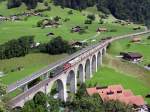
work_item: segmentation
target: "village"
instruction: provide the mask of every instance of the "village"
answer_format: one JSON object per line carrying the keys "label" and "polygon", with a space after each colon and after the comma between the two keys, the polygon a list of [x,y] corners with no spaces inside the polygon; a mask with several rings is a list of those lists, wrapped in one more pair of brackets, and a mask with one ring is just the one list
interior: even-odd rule
{"label": "village", "polygon": [[[38,3],[36,9],[27,9],[24,3],[18,8],[7,9],[3,5],[7,2],[3,0],[0,4],[0,55],[0,80],[5,89],[6,88],[16,83],[17,83],[17,89],[8,93],[7,92],[2,94],[2,102],[7,105],[9,101],[13,100],[18,96],[24,95],[26,92],[25,90],[29,91],[37,85],[44,83],[45,78],[52,80],[58,77],[62,72],[67,73],[67,71],[73,67],[72,63],[75,61],[80,60],[78,57],[68,58],[85,50],[89,48],[98,44],[108,43],[105,51],[102,50],[100,61],[98,64],[98,54],[88,62],[88,61],[84,64],[89,63],[92,65],[86,65],[82,67],[79,66],[82,71],[77,70],[76,77],[77,78],[74,82],[71,76],[67,79],[66,86],[62,85],[58,79],[50,88],[51,92],[47,94],[38,92],[35,96],[21,107],[10,109],[11,112],[28,112],[31,108],[31,101],[34,105],[33,109],[38,107],[42,110],[39,112],[49,112],[50,105],[54,105],[55,108],[52,112],[57,108],[63,112],[70,112],[68,111],[76,112],[73,108],[82,109],[86,112],[87,111],[91,112],[92,107],[93,105],[93,109],[104,110],[107,112],[113,111],[113,105],[116,105],[116,112],[119,107],[123,110],[119,112],[126,112],[128,108],[135,112],[150,112],[150,55],[149,51],[150,47],[150,35],[148,27],[143,24],[136,22],[135,24],[130,18],[125,20],[118,19],[112,14],[101,12],[94,6],[86,8],[82,10],[78,10],[63,6],[56,5],[51,2]],[[67,58],[71,60],[69,60],[48,72],[49,76],[43,75],[29,82],[27,86],[19,88],[20,80],[26,79],[34,74],[39,73],[38,71],[45,69],[51,65]],[[85,75],[85,81],[82,85],[80,82],[81,74],[86,74],[85,68],[93,69],[97,67],[96,72],[90,71],[92,75],[89,79]],[[59,97],[60,87],[62,92],[65,87],[66,89],[67,102],[60,101]],[[76,94],[72,93],[71,85],[76,81],[77,89]],[[119,39],[115,41],[110,40],[128,35],[133,35],[125,38]],[[139,35],[134,35],[141,32],[149,32]],[[49,104],[45,106],[44,100]],[[81,61],[89,57],[83,57]],[[43,98],[49,98],[48,102]],[[110,105],[108,111],[106,105]],[[97,61],[92,62],[95,58]],[[86,109],[84,108],[84,104],[86,105]],[[88,56],[93,54],[88,53]],[[36,103],[36,98],[39,98]],[[33,110],[37,112],[40,110]],[[96,63],[96,66],[92,66]],[[101,63],[101,66],[97,65]]]}

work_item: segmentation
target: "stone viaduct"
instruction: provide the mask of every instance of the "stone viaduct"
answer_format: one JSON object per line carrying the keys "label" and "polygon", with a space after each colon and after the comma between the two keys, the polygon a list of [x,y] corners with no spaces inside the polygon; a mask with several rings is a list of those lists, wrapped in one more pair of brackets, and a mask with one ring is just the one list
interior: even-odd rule
{"label": "stone viaduct", "polygon": [[21,94],[16,97],[9,102],[9,106],[11,106],[11,108],[18,107],[22,107],[26,101],[31,100],[37,92],[42,92],[48,94],[51,92],[51,88],[55,85],[53,84],[57,84],[57,89],[58,93],[57,97],[62,100],[65,101],[67,100],[68,96],[68,92],[72,93],[76,93],[77,91],[77,84],[79,83],[83,83],[86,81],[84,80],[90,79],[93,75],[94,72],[97,72],[98,67],[100,67],[102,63],[102,59],[103,55],[105,55],[108,44],[115,40],[121,39],[122,38],[131,37],[131,36],[143,34],[149,32],[148,30],[147,32],[143,32],[134,34],[124,35],[126,36],[121,36],[107,40],[106,40],[95,45],[91,47],[90,46],[88,50],[84,50],[84,52],[80,53],[79,54],[79,55],[71,60],[69,61],[73,61],[73,63],[70,68],[64,71],[52,78],[49,78],[50,72],[49,70],[46,71],[41,75],[44,76],[44,80],[32,87],[33,88],[28,89],[26,85],[23,86],[25,91]]}

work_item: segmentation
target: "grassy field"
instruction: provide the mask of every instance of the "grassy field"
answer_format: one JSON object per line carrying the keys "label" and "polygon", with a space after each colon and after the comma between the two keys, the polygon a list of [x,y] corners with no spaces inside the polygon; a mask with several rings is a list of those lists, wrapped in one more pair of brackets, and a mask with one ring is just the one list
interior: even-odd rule
{"label": "grassy field", "polygon": [[[132,40],[130,39],[123,39],[112,43],[111,46],[111,47],[108,52],[114,56],[119,55],[120,52],[137,52],[142,54],[143,56],[143,61],[139,64],[141,65],[150,64],[150,50],[149,52],[150,46],[150,39],[147,39],[148,36],[150,36],[150,33],[142,36],[140,36],[142,39],[140,43],[133,43],[129,42]],[[128,45],[129,44],[131,45]]]}
{"label": "grassy field", "polygon": [[[16,14],[23,13],[27,11],[27,8],[23,2],[21,6],[17,8],[7,9],[7,1],[2,1],[4,2],[0,2],[0,15],[7,16],[8,16]],[[44,3],[38,3],[38,4],[36,8],[37,9],[41,9],[46,7],[42,4]]]}
{"label": "grassy field", "polygon": [[[114,18],[111,16],[107,19],[105,21],[102,25],[98,24],[98,19],[97,19],[90,25],[85,25],[84,22],[86,18],[85,12],[89,14],[94,13],[96,14],[96,18],[99,13],[101,14],[102,13],[97,11],[95,7],[91,7],[82,12],[74,10],[72,16],[67,13],[72,9],[66,8],[63,9],[58,6],[54,6],[53,4],[49,4],[51,7],[51,11],[47,11],[43,12],[43,15],[47,15],[47,17],[32,16],[27,19],[28,20],[16,21],[10,21],[0,22],[0,44],[2,44],[12,39],[18,38],[21,36],[30,35],[34,35],[35,37],[35,41],[38,42],[47,42],[53,37],[47,37],[46,34],[50,32],[52,32],[57,36],[61,36],[66,40],[84,40],[92,37],[97,34],[96,33],[97,28],[101,27],[105,27],[109,30],[115,29],[117,31],[115,32],[103,32],[95,39],[100,40],[100,38],[110,36],[115,36],[122,35],[135,32],[132,28],[140,25],[132,25],[134,24],[122,26],[122,25],[116,23],[112,23],[112,22]],[[56,58],[53,58],[55,57],[44,54],[30,54],[26,56],[19,58],[15,58],[7,60],[0,60],[0,71],[6,72],[6,76],[5,76],[1,78],[2,80],[5,84],[9,84],[18,80],[28,75],[57,60],[60,58],[64,57],[64,55],[56,56]],[[40,20],[47,18],[49,19],[58,15],[62,18],[60,21],[62,25],[60,27],[56,28],[48,28],[42,29],[38,27],[36,27],[37,22]],[[6,16],[26,12],[26,7],[24,4],[20,7],[19,8],[7,9],[6,4],[6,2],[1,2],[0,5],[0,14]],[[88,31],[87,29],[85,34],[71,33],[70,31],[72,27],[77,26],[77,25],[84,26],[88,26]],[[12,68],[13,69],[17,67],[18,66],[22,66],[25,68],[21,71],[10,72]],[[37,9],[42,9],[46,7],[42,4],[42,3],[38,3]],[[63,22],[63,20],[67,18],[71,19],[69,20],[71,21]],[[139,31],[143,30],[143,26],[142,29],[137,31]]]}
{"label": "grassy field", "polygon": [[[0,60],[0,71],[4,71],[6,74],[2,77],[0,79],[1,79],[3,83],[7,85],[17,81],[18,80],[23,78],[27,76],[33,74],[31,73],[39,71],[42,68],[60,59],[66,57],[64,56],[68,56],[66,54],[58,55],[51,55],[39,53],[34,53],[36,54],[31,54],[27,55],[24,57],[8,59],[9,60]],[[16,68],[20,66],[24,67],[23,68],[21,71],[17,71],[11,72],[11,70]]]}
{"label": "grassy field", "polygon": [[[52,32],[56,35],[54,36],[62,36],[64,39],[69,40],[82,40],[86,39],[95,35],[96,33],[97,28],[101,27],[105,27],[109,30],[115,29],[117,31],[115,32],[107,32],[101,33],[97,39],[99,40],[100,38],[110,36],[115,36],[122,35],[135,32],[138,32],[133,30],[133,27],[136,27],[140,25],[136,25],[130,24],[132,25],[127,25],[123,26],[119,24],[110,22],[112,17],[106,19],[103,25],[97,23],[100,23],[96,20],[90,25],[85,25],[84,22],[86,20],[86,16],[82,13],[78,11],[74,10],[72,15],[70,15],[69,16],[68,11],[72,9],[65,8],[63,9],[58,6],[53,6],[55,5],[50,4],[51,8],[51,11],[47,11],[43,12],[43,14],[49,16],[47,17],[34,17],[36,16],[29,17],[25,22],[24,20],[20,21],[16,21],[14,22],[10,21],[4,22],[0,22],[0,44],[1,44],[15,38],[19,38],[20,36],[29,35],[34,35],[37,42],[46,42],[50,40],[52,38],[46,36],[47,33]],[[62,19],[60,22],[63,24],[60,27],[56,28],[47,28],[43,29],[36,27],[36,23],[40,20],[44,19],[45,18],[50,18],[48,19],[59,15]],[[5,13],[9,15],[12,14],[20,13],[26,11],[26,9],[24,5],[18,8],[8,9],[5,7],[6,3],[7,2],[4,2],[0,3],[0,14],[5,15]],[[88,30],[86,30],[86,33],[82,34],[75,33],[71,33],[70,31],[72,27],[77,26],[77,25],[84,26],[88,26]],[[87,12],[89,11],[90,13],[96,10],[95,8],[90,8],[85,11]],[[43,4],[39,4],[37,8],[44,8]],[[65,19],[68,18],[71,20],[67,22],[63,22],[64,18]],[[143,30],[143,26],[141,30],[137,30],[139,31]]]}
{"label": "grassy field", "polygon": [[[100,86],[105,86],[115,84],[122,84],[125,89],[131,89],[134,93],[134,94],[138,95],[142,95],[144,98],[150,91],[150,86],[145,84],[145,82],[144,81],[132,76],[131,74],[120,73],[120,72],[108,67],[102,67],[97,71],[99,72],[95,73],[92,79],[87,81],[86,84],[91,86],[95,86],[93,85],[98,84]],[[145,99],[146,100],[150,105],[150,99]]]}
{"label": "grassy field", "polygon": [[[108,53],[103,59],[103,67],[99,69],[99,70],[94,76],[92,79],[86,82],[89,85],[95,85],[96,83],[102,86],[105,86],[113,84],[122,84],[126,89],[130,89],[137,95],[142,95],[144,98],[150,91],[150,71],[144,69],[143,66],[143,65],[148,64],[150,63],[150,55],[149,51],[150,47],[150,40],[147,39],[147,38],[150,34],[146,34],[146,35],[141,36],[142,39],[140,43],[130,43],[131,39],[124,39],[117,41],[113,42],[110,47],[108,51]],[[121,52],[129,52],[127,51],[134,52],[138,52],[142,54],[143,56],[143,61],[139,64],[133,64],[116,57]],[[150,99],[145,99],[149,104],[150,104]],[[130,45],[130,46],[128,45],[129,43]]]}

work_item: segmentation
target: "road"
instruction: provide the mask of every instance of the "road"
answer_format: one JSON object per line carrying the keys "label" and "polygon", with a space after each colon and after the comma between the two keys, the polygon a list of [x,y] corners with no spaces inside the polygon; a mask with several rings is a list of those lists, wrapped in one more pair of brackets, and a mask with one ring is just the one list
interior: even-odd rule
{"label": "road", "polygon": [[[44,74],[45,74],[49,71],[50,71],[59,66],[71,60],[80,55],[82,55],[82,53],[87,52],[87,51],[92,49],[99,45],[101,43],[97,43],[97,44],[89,46],[79,51],[78,51],[75,53],[69,56],[68,56],[64,59],[60,60],[55,63],[51,64],[37,72],[32,74],[27,77],[23,78],[25,79],[20,80],[15,83],[12,84],[7,87],[7,93],[11,92],[17,89],[18,88],[22,87],[22,86],[27,84],[28,83],[41,76]],[[150,30],[148,30],[143,32],[131,34],[121,36],[115,37],[111,39],[106,42],[106,43],[110,42],[109,43],[116,40],[120,39],[134,36],[138,35],[147,34],[145,33],[150,33]]]}

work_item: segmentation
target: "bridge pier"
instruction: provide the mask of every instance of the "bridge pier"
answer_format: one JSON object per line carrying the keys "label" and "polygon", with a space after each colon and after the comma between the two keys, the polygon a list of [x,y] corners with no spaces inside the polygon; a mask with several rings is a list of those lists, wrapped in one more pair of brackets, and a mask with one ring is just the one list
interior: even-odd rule
{"label": "bridge pier", "polygon": [[27,91],[28,89],[28,84],[24,85],[22,88],[23,92]]}
{"label": "bridge pier", "polygon": [[97,55],[95,55],[96,57],[96,68],[95,72],[97,72],[98,68],[97,62],[98,64]]}
{"label": "bridge pier", "polygon": [[42,77],[42,80],[48,79],[49,77],[49,72],[45,73]]}
{"label": "bridge pier", "polygon": [[85,63],[84,62],[83,67],[83,74],[82,78],[81,83],[85,83],[85,65],[84,67]]}
{"label": "bridge pier", "polygon": [[104,50],[103,53],[104,51],[103,55],[105,56],[107,48],[107,47],[106,45],[103,49]]}
{"label": "bridge pier", "polygon": [[101,66],[103,61],[102,57],[103,57],[102,51],[100,51],[100,66]]}

